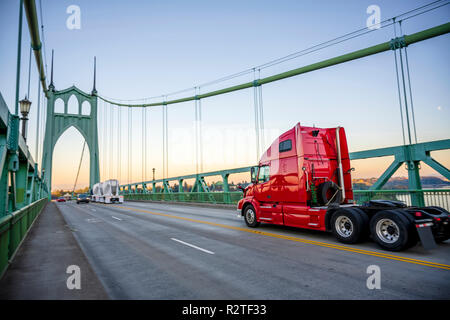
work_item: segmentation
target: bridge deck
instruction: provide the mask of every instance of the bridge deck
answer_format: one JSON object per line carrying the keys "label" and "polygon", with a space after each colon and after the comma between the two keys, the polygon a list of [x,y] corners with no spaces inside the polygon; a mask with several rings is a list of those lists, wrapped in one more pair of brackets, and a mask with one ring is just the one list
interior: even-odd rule
{"label": "bridge deck", "polygon": [[[420,244],[404,252],[391,253],[381,250],[371,241],[349,246],[338,243],[331,234],[264,224],[257,229],[247,228],[242,220],[237,218],[235,209],[191,206],[169,203],[126,202],[121,205],[79,204],[70,201],[66,203],[49,204],[37,221],[0,284],[0,298],[43,298],[88,299],[92,298],[131,299],[362,299],[448,299],[450,295],[450,284],[447,280],[450,268],[450,241],[440,244],[436,250],[425,251]],[[68,290],[66,268],[74,263],[81,268],[82,290]],[[368,266],[379,266],[381,274],[381,290],[371,290],[366,287]]]}
{"label": "bridge deck", "polygon": [[[36,221],[30,232],[17,253],[5,275],[0,281],[0,299],[107,299],[108,297],[103,287],[78,244],[72,232],[54,203],[48,203]],[[70,265],[76,265],[80,267],[81,273],[81,290],[69,290],[66,284],[67,278],[71,275],[66,273],[66,268]]]}

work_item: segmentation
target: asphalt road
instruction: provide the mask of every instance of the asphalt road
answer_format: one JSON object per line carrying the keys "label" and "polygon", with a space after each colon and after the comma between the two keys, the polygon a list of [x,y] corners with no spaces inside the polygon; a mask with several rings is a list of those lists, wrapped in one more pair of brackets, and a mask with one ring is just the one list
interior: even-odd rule
{"label": "asphalt road", "polygon": [[[237,218],[235,210],[165,204],[127,202],[121,205],[79,204],[68,202],[57,205],[110,298],[115,299],[450,299],[450,245],[448,241],[432,251],[426,251],[419,245],[405,252],[393,253],[381,250],[372,242],[355,245],[343,245],[336,241],[331,234],[263,224],[257,229],[248,228],[242,219]],[[367,268],[373,265],[380,267],[380,289],[368,289],[366,282],[369,276]]]}

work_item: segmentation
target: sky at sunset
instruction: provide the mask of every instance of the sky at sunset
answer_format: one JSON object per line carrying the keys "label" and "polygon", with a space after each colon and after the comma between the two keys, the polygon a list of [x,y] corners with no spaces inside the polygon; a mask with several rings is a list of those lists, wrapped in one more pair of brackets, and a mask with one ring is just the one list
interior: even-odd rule
{"label": "sky at sunset", "polygon": [[[55,51],[54,75],[56,90],[62,90],[74,85],[86,92],[92,91],[93,57],[97,56],[97,88],[99,95],[124,100],[159,96],[198,85],[245,70],[366,26],[367,7],[373,4],[380,6],[382,20],[431,2],[405,0],[355,1],[197,1],[41,0],[44,20],[47,72],[49,76],[51,49]],[[262,89],[266,148],[279,135],[299,122],[308,126],[345,128],[350,152],[403,144],[393,50],[354,61],[265,85]],[[152,179],[152,168],[156,168],[156,178],[162,178],[162,107],[153,107],[146,110],[147,144],[146,175],[142,171],[142,108],[132,109],[132,146],[131,177],[128,176],[127,108],[120,108],[98,101],[101,179],[119,178],[121,183]],[[253,90],[249,89],[202,100],[203,172],[254,165],[257,161],[255,145]],[[449,34],[408,46],[408,52],[418,143],[450,138],[450,58],[450,38]],[[168,106],[169,177],[196,173],[194,101]],[[14,107],[17,47],[18,1],[0,1],[0,91],[10,109]],[[305,56],[262,70],[261,78],[390,40],[394,36],[391,26]],[[54,150],[53,188],[73,188],[84,140],[76,129],[70,128],[61,137]],[[449,22],[450,5],[405,21],[402,32],[409,34]],[[28,140],[31,152],[36,155],[37,93],[38,77],[34,57],[32,63],[30,99],[33,103],[30,115]],[[393,159],[387,158],[353,161],[353,177],[366,178],[379,176]],[[24,97],[27,91],[29,48],[29,32],[24,18],[20,97]],[[65,25],[69,15],[65,10],[71,5],[78,5],[81,11],[81,28],[71,30]],[[253,75],[249,74],[232,80],[200,88],[202,93],[253,80]],[[85,152],[77,188],[89,185],[89,153]],[[446,167],[450,167],[450,151],[438,151],[431,155]],[[426,166],[422,165],[421,175],[439,175]],[[175,98],[194,95],[194,89],[168,98]],[[156,98],[140,100],[136,103],[161,101]],[[407,176],[403,165],[396,175]],[[41,126],[39,143],[42,147],[43,130]],[[38,162],[43,153],[39,149]],[[118,169],[119,155],[122,166]]]}

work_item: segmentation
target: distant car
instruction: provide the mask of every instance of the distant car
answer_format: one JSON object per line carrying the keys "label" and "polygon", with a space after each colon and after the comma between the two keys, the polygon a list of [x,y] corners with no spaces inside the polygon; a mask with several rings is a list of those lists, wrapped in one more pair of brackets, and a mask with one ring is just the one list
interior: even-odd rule
{"label": "distant car", "polygon": [[85,203],[89,203],[90,201],[90,199],[88,195],[86,194],[80,194],[79,196],[78,194],[77,200],[77,204],[84,202]]}
{"label": "distant car", "polygon": [[64,197],[60,197],[55,201],[60,202],[66,202],[66,199]]}

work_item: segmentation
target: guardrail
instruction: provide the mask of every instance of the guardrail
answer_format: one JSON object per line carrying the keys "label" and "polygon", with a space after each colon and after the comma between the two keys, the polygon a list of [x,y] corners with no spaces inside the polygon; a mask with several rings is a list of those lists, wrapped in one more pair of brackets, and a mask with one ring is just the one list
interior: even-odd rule
{"label": "guardrail", "polygon": [[419,196],[424,199],[424,206],[438,206],[450,211],[450,189],[423,189],[421,190],[354,190],[354,200],[359,204],[371,200],[381,199],[394,200],[405,202],[408,205],[413,205],[413,199]]}
{"label": "guardrail", "polygon": [[[450,211],[450,189],[434,189],[412,190],[402,190],[354,190],[354,199],[356,203],[361,204],[370,200],[382,199],[402,201],[408,205],[412,205],[412,198],[417,195],[423,196],[426,206],[438,206]],[[206,203],[221,204],[236,204],[242,197],[242,192],[237,191],[235,192],[178,192],[166,193],[162,192],[158,193],[137,193],[124,195],[125,200],[157,201],[180,202]]]}
{"label": "guardrail", "polygon": [[47,197],[36,201],[10,214],[0,217],[0,279],[7,267],[11,258],[12,258],[20,244],[26,235],[32,224],[47,202]]}

